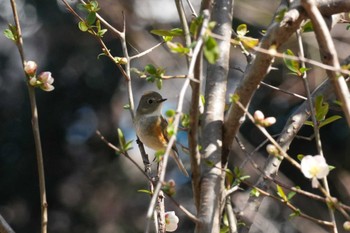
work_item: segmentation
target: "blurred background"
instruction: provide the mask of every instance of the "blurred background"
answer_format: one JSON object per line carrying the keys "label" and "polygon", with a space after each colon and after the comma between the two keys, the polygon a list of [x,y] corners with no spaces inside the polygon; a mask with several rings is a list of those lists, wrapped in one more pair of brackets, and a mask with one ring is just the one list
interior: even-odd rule
{"label": "blurred background", "polygon": [[[127,140],[136,140],[129,111],[122,109],[127,102],[126,83],[119,70],[105,56],[98,57],[102,50],[94,38],[78,29],[77,20],[66,9],[61,1],[22,0],[17,2],[24,40],[24,49],[27,60],[35,60],[38,64],[38,71],[51,71],[55,80],[55,90],[49,93],[36,90],[44,158],[49,216],[48,232],[53,233],[124,233],[142,232],[150,196],[136,191],[148,188],[148,182],[125,157],[116,154],[101,141],[94,131],[99,130],[112,143],[117,144],[117,127],[122,129]],[[15,45],[1,34],[0,39],[0,212],[17,233],[29,233],[40,232],[40,203],[36,159],[31,127],[31,119],[28,95],[19,55]],[[159,38],[148,32],[153,29],[168,29],[180,26],[174,0],[100,0],[101,15],[118,29],[122,28],[122,12],[126,17],[127,38],[131,56],[145,50],[160,42]],[[323,146],[328,163],[337,168],[329,174],[332,193],[345,203],[350,205],[350,131],[343,118],[321,129]],[[256,228],[251,232],[327,232],[311,222],[298,218],[288,220],[290,210],[271,200],[265,200],[259,216],[259,224],[266,223],[270,228]],[[246,23],[250,31],[248,35],[260,38],[262,30],[267,28],[279,3],[275,0],[235,0],[234,29],[241,23]],[[252,103],[251,110],[262,109],[266,115],[277,117],[277,124],[270,128],[271,133],[278,134],[282,129],[286,120],[301,102],[301,100],[261,86]],[[169,52],[166,47],[161,47],[146,56],[133,61],[132,66],[141,70],[148,64],[164,67],[169,75],[186,74],[185,59]],[[301,81],[290,75],[280,62],[276,60],[275,69],[268,75],[266,82],[305,96]],[[177,192],[175,199],[194,213],[190,180],[183,176],[170,160],[168,177],[176,180]],[[246,66],[246,60],[238,48],[233,48],[230,68],[228,94],[235,90],[234,81],[242,78],[242,71]],[[341,61],[349,54],[349,35],[345,24],[340,24],[332,31]],[[160,93],[168,99],[162,110],[175,108],[182,80],[165,81]],[[310,182],[286,164],[283,164],[280,175],[282,180],[292,186],[296,184],[312,192]],[[245,123],[240,131],[248,149],[252,150],[264,141],[264,137],[250,123]],[[301,197],[296,197],[295,203],[308,213],[323,220],[328,218],[325,206]],[[289,152],[294,158],[298,154],[316,154],[314,140],[295,139]],[[14,24],[10,1],[0,1],[0,31],[6,30],[8,23]],[[139,79],[135,74],[132,79],[136,106],[140,97],[146,90],[157,90],[156,85]],[[193,232],[193,225],[171,202],[167,201],[166,210],[175,210],[180,219],[179,232]],[[317,44],[312,33],[304,35],[306,54],[309,58],[318,59]],[[103,38],[114,56],[122,56],[120,41],[108,32]],[[313,67],[310,73],[311,88],[316,86],[326,77],[323,71]],[[241,190],[234,198],[237,212],[248,194]],[[134,142],[131,156],[142,164],[139,152]],[[262,163],[267,154],[263,147],[255,157]],[[238,147],[234,164],[239,165],[244,158]],[[292,37],[284,47],[296,50],[297,44]],[[312,128],[305,126],[300,134],[307,137],[312,135]],[[186,132],[180,132],[179,143],[186,145]],[[247,170],[253,181],[258,173],[248,166]],[[187,155],[182,152],[181,157],[189,170],[190,165]],[[197,12],[201,1],[194,0],[193,5]],[[186,97],[185,110],[189,108],[190,97]],[[329,114],[343,114],[334,108]],[[342,224],[343,218],[337,214],[338,223]],[[72,6],[76,7],[76,1],[68,1]],[[187,10],[188,19],[191,20],[191,11]]]}

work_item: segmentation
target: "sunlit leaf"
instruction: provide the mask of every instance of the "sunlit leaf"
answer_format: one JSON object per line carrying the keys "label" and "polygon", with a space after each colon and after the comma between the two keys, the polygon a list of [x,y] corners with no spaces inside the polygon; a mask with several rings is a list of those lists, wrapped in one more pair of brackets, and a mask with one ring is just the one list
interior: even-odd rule
{"label": "sunlit leaf", "polygon": [[245,24],[241,24],[237,27],[236,31],[238,36],[241,37],[245,36],[248,32],[247,27],[247,25]]}
{"label": "sunlit leaf", "polygon": [[277,22],[281,22],[283,20],[284,16],[288,9],[286,8],[281,9],[276,15],[275,18],[276,23]]}
{"label": "sunlit leaf", "polygon": [[141,189],[137,190],[137,192],[144,193],[152,195],[153,193],[149,190],[144,189]]}
{"label": "sunlit leaf", "polygon": [[170,109],[166,111],[165,114],[167,117],[174,117],[176,113],[177,112],[173,109]]}
{"label": "sunlit leaf", "polygon": [[301,213],[300,209],[296,209],[294,212],[289,215],[289,219],[294,219],[292,218],[297,217],[301,215]]}
{"label": "sunlit leaf", "polygon": [[162,88],[163,80],[161,78],[157,78],[156,83],[158,89],[160,90]]}
{"label": "sunlit leaf", "polygon": [[5,29],[3,33],[4,33],[5,37],[13,41],[15,41],[15,37],[11,30],[9,29]]}
{"label": "sunlit leaf", "polygon": [[298,154],[297,157],[297,158],[300,162],[303,158],[305,156],[302,154]]}
{"label": "sunlit leaf", "polygon": [[81,21],[78,23],[78,25],[79,29],[84,32],[88,31],[89,27],[87,26],[85,22]]}
{"label": "sunlit leaf", "polygon": [[214,64],[219,57],[219,51],[218,46],[216,40],[212,37],[208,36],[205,42],[203,52],[205,57],[209,63]]}
{"label": "sunlit leaf", "polygon": [[119,128],[117,129],[118,135],[119,143],[122,148],[124,148],[124,146],[126,143],[124,135],[121,129]]}
{"label": "sunlit leaf", "polygon": [[291,200],[296,194],[296,192],[292,191],[290,192],[289,192],[287,196],[288,200]]}
{"label": "sunlit leaf", "polygon": [[282,186],[277,185],[277,192],[278,196],[280,196],[284,201],[288,201],[288,199],[285,193],[281,187]]}
{"label": "sunlit leaf", "polygon": [[170,30],[157,29],[151,30],[151,33],[159,36],[172,36],[170,37],[182,36],[183,34],[183,30],[179,28],[175,28]]}
{"label": "sunlit leaf", "polygon": [[259,197],[260,195],[260,193],[258,189],[254,188],[250,191],[250,195],[254,197]]}
{"label": "sunlit leaf", "polygon": [[327,118],[321,122],[319,126],[320,128],[333,122],[337,120],[342,118],[342,117],[338,115],[334,115],[332,116]]}
{"label": "sunlit leaf", "polygon": [[256,47],[259,43],[259,40],[255,38],[251,37],[243,37],[240,39],[243,44],[245,48],[252,48]]}
{"label": "sunlit leaf", "polygon": [[[300,73],[299,68],[300,70],[300,65],[298,61],[290,59],[284,57],[283,59],[285,64],[290,71],[299,76],[300,76]],[[289,49],[287,49],[286,52],[284,52],[285,55],[294,56],[294,53]]]}
{"label": "sunlit leaf", "polygon": [[302,32],[310,32],[314,31],[313,28],[313,26],[310,20],[308,20],[302,27],[302,29],[301,27]]}
{"label": "sunlit leaf", "polygon": [[181,43],[177,42],[176,43],[172,42],[168,41],[170,42],[167,42],[167,45],[172,52],[177,53],[184,54],[188,54],[190,51],[190,49],[186,47],[184,47]]}

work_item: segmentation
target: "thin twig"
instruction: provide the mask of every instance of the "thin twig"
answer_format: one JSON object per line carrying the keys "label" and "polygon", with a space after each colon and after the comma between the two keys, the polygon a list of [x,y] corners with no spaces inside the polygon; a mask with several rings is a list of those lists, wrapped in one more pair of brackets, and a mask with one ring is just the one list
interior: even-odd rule
{"label": "thin twig", "polygon": [[155,49],[164,44],[165,42],[163,41],[161,42],[160,42],[152,47],[144,51],[132,56],[128,59],[130,59],[130,61],[134,59],[139,58],[150,53],[151,52]]}
{"label": "thin twig", "polygon": [[261,84],[262,85],[267,87],[281,92],[284,93],[288,94],[303,100],[306,100],[307,98],[303,96],[289,91],[273,86],[262,81],[260,82]]}
{"label": "thin twig", "polygon": [[259,193],[265,196],[269,197],[278,201],[283,204],[289,208],[295,213],[297,213],[297,216],[302,217],[309,220],[328,227],[333,227],[333,223],[331,222],[318,219],[304,213],[298,208],[288,201],[285,200],[279,197],[273,195],[263,190],[244,180],[245,181],[241,181],[245,184],[256,189]]}
{"label": "thin twig", "polygon": [[[170,137],[165,153],[163,157],[163,164],[164,168],[163,168],[161,173],[152,198],[147,212],[147,219],[148,219],[145,230],[145,233],[149,233],[150,221],[154,210],[157,197],[161,189],[162,183],[164,180],[168,158],[170,153],[172,149],[172,145],[176,142],[176,135],[182,112],[184,99],[186,91],[189,86],[190,82],[190,78],[187,78],[184,83],[180,91],[179,96],[176,112],[173,123],[174,127],[174,134]],[[202,46],[203,42],[203,36],[207,28],[209,19],[209,12],[203,11],[204,18],[200,35],[201,35],[198,40],[194,49],[193,56],[189,68],[187,77],[192,77],[195,65],[197,58]]]}
{"label": "thin twig", "polygon": [[318,44],[319,44],[319,49],[322,62],[335,68],[332,70],[326,70],[327,74],[331,81],[338,99],[340,100],[342,104],[341,106],[349,127],[350,125],[350,93],[347,85],[345,80],[343,76],[340,72],[341,67],[338,60],[337,53],[332,37],[325,21],[323,17],[318,8],[313,0],[302,0],[301,3],[311,20]]}
{"label": "thin twig", "polygon": [[[36,100],[35,93],[35,88],[27,82],[28,92],[30,101],[32,116],[32,128],[34,139],[36,151],[37,163],[38,169],[39,183],[41,206],[41,233],[47,233],[47,224],[48,220],[47,205],[46,194],[45,179],[44,166],[40,133]],[[25,61],[25,57],[23,47],[23,41],[19,19],[16,6],[15,0],[11,0],[11,4],[15,23],[17,31],[18,40],[16,43],[21,59],[23,67],[24,68]]]}
{"label": "thin twig", "polygon": [[150,180],[150,178],[146,172],[141,168],[135,160],[130,157],[127,151],[123,151],[119,148],[114,145],[110,142],[103,136],[99,130],[97,130],[96,133],[105,144],[116,152],[116,153],[121,154],[122,154],[134,164],[137,168],[146,178]]}
{"label": "thin twig", "polygon": [[193,221],[191,222],[198,223],[199,221],[199,219],[193,214],[189,211],[182,205],[177,202],[172,196],[168,196],[168,197],[173,203],[174,204],[191,220]]}

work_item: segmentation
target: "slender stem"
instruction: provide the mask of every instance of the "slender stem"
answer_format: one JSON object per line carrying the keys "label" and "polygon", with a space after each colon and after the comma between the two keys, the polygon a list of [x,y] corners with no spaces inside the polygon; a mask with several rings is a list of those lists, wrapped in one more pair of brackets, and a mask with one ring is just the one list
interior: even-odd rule
{"label": "slender stem", "polygon": [[[35,94],[35,90],[27,81],[28,92],[30,101],[32,116],[32,128],[35,145],[36,151],[37,163],[38,169],[39,183],[41,206],[41,233],[47,233],[47,224],[48,220],[47,207],[46,192],[45,181],[44,166],[40,134],[38,115],[36,100]],[[25,61],[23,46],[23,41],[19,19],[17,11],[15,0],[11,0],[11,4],[13,12],[15,24],[16,24],[18,40],[16,43],[21,59],[22,63],[24,67]]]}
{"label": "slender stem", "polygon": [[[185,94],[188,87],[190,83],[190,79],[186,77],[186,79],[180,91],[179,96],[176,112],[173,123],[174,127],[174,134],[170,137],[165,153],[163,157],[163,168],[159,177],[159,180],[157,184],[151,201],[148,209],[147,216],[148,220],[146,224],[145,233],[149,233],[150,221],[153,214],[156,202],[157,197],[161,189],[163,181],[165,176],[167,163],[169,155],[172,149],[172,145],[176,142],[176,135],[178,128],[182,111]],[[193,52],[193,58],[190,64],[187,77],[191,77],[193,76],[194,69],[196,61],[200,51],[203,44],[203,37],[208,25],[209,17],[209,12],[204,10],[204,18],[200,36],[197,42]]]}

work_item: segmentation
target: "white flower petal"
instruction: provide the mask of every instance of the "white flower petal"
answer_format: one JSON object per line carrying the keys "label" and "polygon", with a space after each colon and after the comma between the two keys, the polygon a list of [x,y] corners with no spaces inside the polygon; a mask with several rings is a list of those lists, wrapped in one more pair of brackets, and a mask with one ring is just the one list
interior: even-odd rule
{"label": "white flower petal", "polygon": [[166,229],[167,232],[173,232],[177,229],[178,225],[179,219],[176,215],[174,211],[170,211],[165,213]]}

